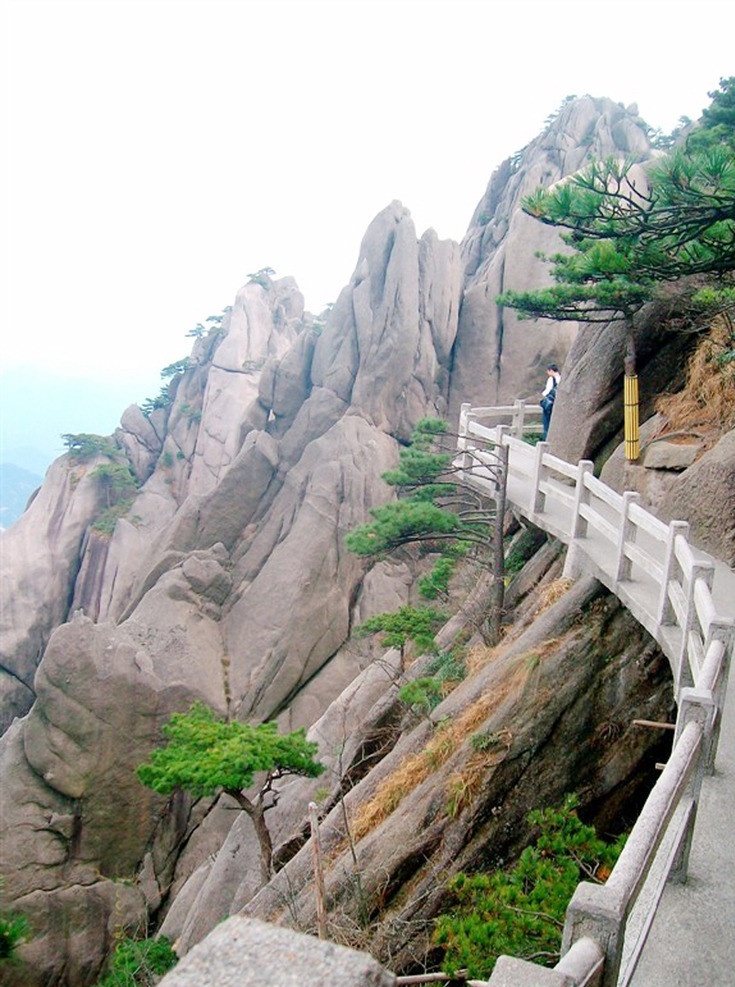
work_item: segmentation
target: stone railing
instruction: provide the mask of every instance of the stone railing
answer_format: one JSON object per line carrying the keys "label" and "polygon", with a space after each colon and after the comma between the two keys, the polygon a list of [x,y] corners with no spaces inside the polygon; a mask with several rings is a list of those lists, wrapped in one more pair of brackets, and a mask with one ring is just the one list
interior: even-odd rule
{"label": "stone railing", "polygon": [[[716,568],[715,560],[690,546],[686,522],[664,524],[639,505],[637,493],[618,494],[594,477],[590,460],[573,465],[551,455],[545,442],[531,446],[521,436],[540,433],[540,407],[519,402],[512,406],[489,408],[461,407],[456,465],[463,470],[465,481],[492,497],[496,481],[494,446],[508,446],[507,501],[519,513],[569,546],[565,574],[574,577],[588,571],[612,591],[657,641],[671,663],[678,711],[672,753],[647,801],[605,886],[581,882],[567,910],[561,959],[554,971],[511,957],[500,957],[489,983],[495,987],[527,987],[549,985],[611,987],[628,983],[667,880],[684,880],[703,773],[713,767],[735,630],[732,614],[718,614],[712,594]],[[731,605],[735,610],[735,577],[728,571],[717,576],[732,579]]]}

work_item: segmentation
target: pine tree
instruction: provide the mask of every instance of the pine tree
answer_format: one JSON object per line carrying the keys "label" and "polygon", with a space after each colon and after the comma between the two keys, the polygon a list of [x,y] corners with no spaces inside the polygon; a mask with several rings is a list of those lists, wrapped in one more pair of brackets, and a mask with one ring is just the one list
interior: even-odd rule
{"label": "pine tree", "polygon": [[[260,848],[263,883],[267,883],[272,873],[272,843],[264,813],[276,804],[277,794],[273,787],[276,780],[288,774],[317,777],[325,768],[314,759],[318,746],[306,740],[303,729],[286,735],[277,733],[276,723],[265,723],[255,726],[237,721],[225,721],[217,718],[212,710],[200,703],[195,703],[187,713],[173,714],[163,729],[167,744],[153,751],[148,762],[139,766],[136,773],[143,784],[160,793],[169,794],[178,788],[196,797],[216,795],[220,791],[232,798],[253,822]],[[252,785],[255,774],[265,771],[265,776],[255,797],[246,796],[244,790]]]}
{"label": "pine tree", "polygon": [[[399,500],[371,509],[372,520],[354,529],[344,538],[347,548],[358,555],[377,559],[408,544],[423,543],[435,548],[441,546],[447,559],[460,553],[484,564],[491,557],[494,592],[486,635],[492,644],[498,640],[504,590],[503,523],[506,469],[499,457],[496,467],[498,498],[494,508],[489,508],[485,500],[463,482],[461,471],[454,467],[452,455],[436,448],[436,443],[447,430],[446,422],[436,419],[423,419],[415,426],[409,446],[399,452],[399,467],[383,474],[383,479],[398,490]],[[447,564],[441,568],[447,574]]]}

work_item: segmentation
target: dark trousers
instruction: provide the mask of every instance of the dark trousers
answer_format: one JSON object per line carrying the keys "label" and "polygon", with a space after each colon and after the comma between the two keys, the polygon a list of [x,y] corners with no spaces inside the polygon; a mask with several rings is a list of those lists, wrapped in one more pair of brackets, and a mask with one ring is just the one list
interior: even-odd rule
{"label": "dark trousers", "polygon": [[553,408],[553,405],[543,400],[542,403],[542,441],[546,440]]}

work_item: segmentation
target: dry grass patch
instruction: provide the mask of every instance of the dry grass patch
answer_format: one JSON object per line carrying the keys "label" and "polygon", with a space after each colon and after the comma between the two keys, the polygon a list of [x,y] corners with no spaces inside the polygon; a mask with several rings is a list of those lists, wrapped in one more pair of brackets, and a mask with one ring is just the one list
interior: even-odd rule
{"label": "dry grass patch", "polygon": [[428,748],[421,752],[408,755],[397,769],[384,779],[371,799],[360,807],[354,817],[350,828],[353,839],[358,841],[390,815],[410,791],[428,777],[432,770],[427,753]]}
{"label": "dry grass patch", "polygon": [[534,616],[541,614],[561,599],[570,589],[573,584],[573,580],[559,577],[551,582],[540,591],[538,606],[534,613]]}
{"label": "dry grass patch", "polygon": [[500,644],[493,647],[481,644],[476,644],[469,649],[465,660],[465,664],[468,675],[473,674],[488,664],[498,656],[501,646]]}
{"label": "dry grass patch", "polygon": [[510,730],[504,729],[495,734],[480,738],[490,745],[485,749],[480,749],[467,763],[461,771],[455,773],[450,777],[447,787],[447,813],[455,819],[462,811],[473,803],[486,781],[489,770],[502,762],[512,746],[513,736]]}
{"label": "dry grass patch", "polygon": [[457,818],[463,809],[470,805],[481,789],[489,767],[499,762],[488,754],[478,753],[471,758],[461,772],[456,772],[450,777],[447,787],[447,813],[452,818]]}
{"label": "dry grass patch", "polygon": [[[357,809],[350,827],[352,838],[356,843],[388,817],[397,807],[405,796],[417,787],[449,760],[467,738],[474,734],[495,710],[512,695],[521,693],[533,669],[526,654],[514,660],[507,674],[494,690],[476,700],[452,720],[441,724],[423,750],[408,755],[396,769],[381,782],[373,796]],[[481,759],[485,769],[488,765],[488,757],[484,754]]]}
{"label": "dry grass patch", "polygon": [[685,387],[678,394],[661,396],[656,404],[656,410],[667,417],[666,432],[699,432],[707,445],[714,444],[719,435],[735,426],[735,362],[722,365],[716,363],[718,357],[733,346],[733,325],[731,320],[724,315],[714,320],[710,333],[702,339],[689,361]]}

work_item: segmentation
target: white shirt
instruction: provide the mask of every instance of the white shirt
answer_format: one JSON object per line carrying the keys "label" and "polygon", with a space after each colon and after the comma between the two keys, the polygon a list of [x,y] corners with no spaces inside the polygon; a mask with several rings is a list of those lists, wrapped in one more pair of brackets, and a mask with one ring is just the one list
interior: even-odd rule
{"label": "white shirt", "polygon": [[548,376],[542,395],[543,397],[547,396],[554,386],[554,385],[559,383],[560,379],[560,373],[553,373]]}

